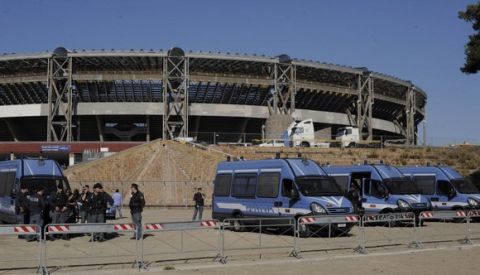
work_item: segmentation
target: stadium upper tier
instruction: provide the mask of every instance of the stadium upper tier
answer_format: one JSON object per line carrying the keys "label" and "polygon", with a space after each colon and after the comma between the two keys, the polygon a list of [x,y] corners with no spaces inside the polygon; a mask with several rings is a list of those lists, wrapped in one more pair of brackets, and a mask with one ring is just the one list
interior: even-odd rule
{"label": "stadium upper tier", "polygon": [[[78,51],[72,50],[67,55],[72,58],[72,78],[74,89],[74,102],[78,103],[77,115],[162,115],[163,109],[162,104],[154,104],[162,101],[162,75],[164,58],[168,55],[166,50],[133,50],[127,51],[105,50]],[[368,73],[373,80],[373,127],[375,131],[382,131],[395,134],[403,134],[400,126],[406,123],[407,93],[413,86],[412,82],[375,72],[370,72],[365,68],[356,68],[304,60],[291,59],[296,72],[295,91],[295,105],[296,115],[304,118],[313,117],[315,122],[330,125],[346,125],[350,124],[347,114],[355,113],[354,109],[358,99],[359,77]],[[239,117],[265,119],[268,115],[267,105],[273,85],[272,64],[279,63],[279,57],[273,57],[227,53],[196,52],[185,52],[189,62],[188,70],[190,116]],[[47,116],[47,112],[43,106],[48,103],[48,60],[52,56],[51,52],[29,54],[5,54],[0,56],[0,117],[6,118]],[[425,117],[426,93],[419,88],[414,87],[416,112],[414,118],[415,126]],[[108,106],[108,113],[104,106]]]}

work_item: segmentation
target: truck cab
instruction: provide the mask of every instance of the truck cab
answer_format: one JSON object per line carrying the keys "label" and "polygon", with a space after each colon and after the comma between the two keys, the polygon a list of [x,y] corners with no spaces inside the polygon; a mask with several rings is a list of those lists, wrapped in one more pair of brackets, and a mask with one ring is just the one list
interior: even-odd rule
{"label": "truck cab", "polygon": [[[222,162],[218,164],[214,186],[212,217],[221,221],[233,218],[274,218],[283,217],[296,219],[301,216],[310,215],[352,214],[354,210],[352,203],[344,196],[344,192],[334,179],[328,176],[318,164],[310,160],[304,159],[268,159],[261,160],[230,162]],[[339,226],[347,227],[351,225],[344,224]]]}
{"label": "truck cab", "polygon": [[358,128],[356,127],[346,126],[348,127],[342,127],[338,129],[336,134],[335,136],[335,140],[339,143],[341,147],[353,147],[360,142],[360,132]]}
{"label": "truck cab", "polygon": [[422,195],[420,190],[416,184],[409,178],[404,176],[396,167],[382,164],[365,164],[367,165],[345,166],[327,166],[323,167],[327,174],[335,178],[343,190],[351,194],[356,193],[358,198],[357,204],[359,208],[367,214],[379,214],[399,212],[414,212],[418,215],[421,211],[431,210],[431,204],[428,198]]}
{"label": "truck cab", "polygon": [[399,168],[404,175],[410,177],[419,187],[423,195],[430,199],[435,210],[450,210],[473,209],[480,209],[480,192],[477,187],[473,185],[470,181],[464,178],[454,169],[448,166],[419,166],[417,167],[403,167]]}
{"label": "truck cab", "polygon": [[311,147],[315,146],[315,133],[313,119],[305,119],[307,120],[297,121],[293,122],[286,130],[286,136],[291,143],[291,146],[296,147],[300,146],[303,147]]}

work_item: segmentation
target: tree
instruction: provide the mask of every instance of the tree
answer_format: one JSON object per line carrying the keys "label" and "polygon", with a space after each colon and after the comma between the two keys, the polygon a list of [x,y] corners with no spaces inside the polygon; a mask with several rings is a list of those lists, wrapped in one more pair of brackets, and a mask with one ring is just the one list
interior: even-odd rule
{"label": "tree", "polygon": [[458,15],[460,19],[462,19],[467,22],[472,23],[475,33],[469,36],[469,41],[465,47],[465,54],[466,56],[464,65],[461,69],[461,71],[467,74],[476,73],[480,70],[480,2],[468,5],[465,11],[460,11]]}

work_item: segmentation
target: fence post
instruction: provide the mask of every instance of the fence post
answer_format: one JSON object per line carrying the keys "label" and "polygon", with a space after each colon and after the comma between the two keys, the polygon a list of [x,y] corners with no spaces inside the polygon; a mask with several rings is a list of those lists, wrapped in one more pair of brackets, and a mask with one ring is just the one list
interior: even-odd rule
{"label": "fence post", "polygon": [[468,212],[466,216],[465,234],[465,237],[462,243],[467,244],[473,244],[473,243],[470,236],[470,213]]}

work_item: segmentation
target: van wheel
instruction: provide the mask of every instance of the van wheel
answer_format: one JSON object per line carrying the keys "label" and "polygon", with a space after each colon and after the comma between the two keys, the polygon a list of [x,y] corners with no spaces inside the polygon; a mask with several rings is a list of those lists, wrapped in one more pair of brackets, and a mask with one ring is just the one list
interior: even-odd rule
{"label": "van wheel", "polygon": [[236,232],[243,232],[245,231],[245,227],[243,222],[238,219],[244,218],[239,214],[235,214],[234,217],[233,221],[231,221],[232,230]]}
{"label": "van wheel", "polygon": [[310,147],[310,144],[308,142],[304,141],[302,142],[301,142],[300,146],[303,147],[308,148],[306,147]]}

